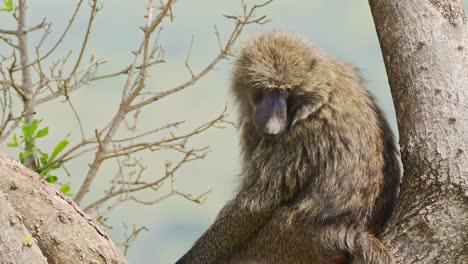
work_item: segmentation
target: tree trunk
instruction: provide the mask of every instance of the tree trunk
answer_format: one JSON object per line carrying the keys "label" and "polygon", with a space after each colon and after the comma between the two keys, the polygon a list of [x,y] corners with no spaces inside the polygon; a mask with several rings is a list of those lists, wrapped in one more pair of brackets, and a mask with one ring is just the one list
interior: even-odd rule
{"label": "tree trunk", "polygon": [[398,263],[468,263],[468,69],[468,31],[462,6],[459,0],[369,0],[384,59],[397,114],[404,175],[399,200],[396,211],[383,234],[383,239],[392,249]]}
{"label": "tree trunk", "polygon": [[[0,263],[55,263],[59,264],[88,263],[126,263],[125,259],[105,233],[71,200],[54,189],[51,185],[40,179],[38,174],[26,168],[18,162],[0,155]],[[34,239],[28,242],[31,235]]]}

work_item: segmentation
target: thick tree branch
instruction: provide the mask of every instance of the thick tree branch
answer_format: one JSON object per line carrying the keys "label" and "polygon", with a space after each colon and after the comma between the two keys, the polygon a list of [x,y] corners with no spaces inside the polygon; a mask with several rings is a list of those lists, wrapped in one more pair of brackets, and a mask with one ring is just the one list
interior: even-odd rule
{"label": "thick tree branch", "polygon": [[[36,251],[36,247],[40,248],[40,253],[47,258],[47,263],[65,263],[76,264],[85,262],[90,263],[126,263],[125,259],[105,233],[71,200],[56,190],[49,184],[40,179],[39,175],[26,168],[18,162],[0,155],[0,194],[2,199],[8,199],[10,205],[18,216],[5,222],[10,225],[12,220],[15,225],[23,225],[28,231],[19,238],[24,242],[28,234],[34,239],[27,243],[32,243],[31,249],[26,246],[17,252],[27,252]],[[39,263],[42,258],[38,256],[24,262],[19,258],[1,258],[14,263]],[[0,253],[6,245],[1,242],[0,247]],[[15,251],[9,253],[14,256]],[[0,233],[7,231],[1,229]],[[3,209],[1,215],[5,214]],[[0,203],[0,207],[5,206]]]}
{"label": "thick tree branch", "polygon": [[400,1],[378,0],[369,0],[381,47],[397,114],[404,175],[398,204],[396,211],[384,233],[384,241],[392,247],[398,263],[464,263],[468,261],[468,233],[460,230],[465,230],[468,225],[468,204],[466,199],[468,192],[468,138],[466,133],[468,125],[468,73],[468,28],[464,22],[463,9],[458,0],[406,0]]}

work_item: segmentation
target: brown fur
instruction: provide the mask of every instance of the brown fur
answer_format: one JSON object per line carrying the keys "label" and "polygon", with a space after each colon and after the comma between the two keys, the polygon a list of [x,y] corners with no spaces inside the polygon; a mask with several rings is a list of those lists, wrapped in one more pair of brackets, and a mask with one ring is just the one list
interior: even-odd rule
{"label": "brown fur", "polygon": [[[260,34],[245,44],[234,70],[232,90],[239,103],[243,166],[238,194],[221,212],[215,222],[178,263],[344,263],[351,258],[354,263],[393,263],[392,257],[386,248],[376,237],[393,210],[399,185],[400,172],[395,141],[390,129],[380,110],[369,93],[364,87],[355,69],[344,63],[327,56],[296,35],[279,32]],[[274,137],[266,137],[257,132],[252,122],[253,103],[252,99],[255,89],[289,89],[292,97],[288,100],[288,111],[301,118],[283,133]]]}

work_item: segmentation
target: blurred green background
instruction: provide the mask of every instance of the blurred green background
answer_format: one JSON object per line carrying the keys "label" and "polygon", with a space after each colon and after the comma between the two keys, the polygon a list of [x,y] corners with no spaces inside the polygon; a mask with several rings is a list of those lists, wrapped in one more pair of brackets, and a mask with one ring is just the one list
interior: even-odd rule
{"label": "blurred green background", "polygon": [[[181,256],[212,222],[220,209],[233,194],[239,169],[239,150],[236,129],[229,127],[225,129],[213,129],[193,139],[191,146],[198,147],[209,145],[211,150],[206,159],[188,164],[177,174],[175,185],[181,191],[196,195],[209,189],[213,189],[203,205],[194,204],[180,197],[173,197],[153,207],[129,202],[111,213],[112,229],[107,231],[115,241],[122,241],[124,229],[123,224],[149,227],[149,231],[141,234],[131,248],[128,255],[129,263],[172,263]],[[364,0],[344,1],[310,0],[278,0],[260,10],[258,14],[266,14],[273,21],[263,26],[255,25],[247,28],[242,37],[266,30],[280,30],[300,33],[329,54],[353,64],[359,68],[371,91],[377,96],[395,131],[396,124],[392,101],[376,34],[368,3]],[[147,86],[150,91],[166,90],[189,79],[191,74],[183,67],[192,35],[195,36],[191,59],[192,67],[196,73],[213,58],[218,50],[214,29],[216,24],[225,42],[233,24],[224,18],[222,14],[239,14],[241,9],[240,0],[210,0],[186,1],[178,0],[173,8],[174,22],[165,21],[160,41],[166,51],[166,63],[154,68]],[[233,61],[224,61],[213,71],[195,85],[146,109],[140,117],[140,131],[178,120],[188,120],[183,129],[190,129],[220,114],[227,102],[231,120],[236,121],[236,114],[228,90],[230,69]],[[95,27],[91,35],[87,56],[93,55],[108,62],[101,69],[102,74],[122,69],[129,63],[132,57],[130,51],[135,49],[142,35],[139,27],[145,23],[144,17],[146,1],[104,1],[103,8],[96,18]],[[96,127],[108,122],[118,106],[124,77],[111,80],[99,81],[72,94],[72,99],[85,125],[86,133],[90,136]],[[41,144],[45,149],[68,133],[72,131],[72,144],[79,139],[79,128],[69,108],[59,99],[38,109],[38,117],[44,119],[43,124],[49,126],[50,136]],[[37,24],[45,16],[53,23],[53,32],[46,45],[52,43],[64,29],[73,9],[75,1],[42,0],[29,2],[29,25]],[[164,160],[179,157],[172,153],[157,153],[145,152],[138,155],[148,167],[145,176],[149,179],[161,176],[164,170]],[[76,25],[58,52],[62,56],[80,45],[86,27],[87,12],[80,12]],[[116,172],[116,163],[111,161],[103,166],[91,193],[84,202],[101,196],[106,185]],[[64,179],[70,182],[75,191],[86,172],[90,156],[84,156],[68,167],[72,177]],[[0,12],[0,28],[11,28],[14,24],[11,16]],[[153,201],[168,190],[163,188],[158,192],[146,192],[140,198]],[[3,144],[0,151],[16,157],[17,154]],[[31,42],[39,41],[40,33],[32,33]],[[0,45],[0,51],[6,47]]]}

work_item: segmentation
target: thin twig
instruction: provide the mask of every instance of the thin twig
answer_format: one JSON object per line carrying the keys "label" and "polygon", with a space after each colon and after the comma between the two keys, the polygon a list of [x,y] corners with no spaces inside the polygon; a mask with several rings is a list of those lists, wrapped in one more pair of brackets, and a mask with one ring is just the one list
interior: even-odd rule
{"label": "thin twig", "polygon": [[[167,13],[174,0],[168,0],[162,11],[153,20],[152,15],[152,1],[150,0],[149,4],[147,20],[147,25],[144,29],[144,38],[139,48],[135,54],[135,58],[125,84],[121,103],[119,108],[112,121],[101,143],[102,145],[98,150],[82,185],[74,198],[75,202],[79,203],[89,191],[92,183],[99,169],[107,154],[108,146],[112,141],[120,125],[129,111],[129,106],[140,93],[144,86],[144,82],[147,76],[146,71],[148,59],[148,45],[151,35]],[[143,63],[140,65],[143,66],[139,70],[137,81],[132,86],[133,73],[140,55],[142,56]],[[135,88],[130,91],[131,87]]]}
{"label": "thin twig", "polygon": [[98,5],[97,7],[98,1],[96,0],[92,0],[91,3],[91,10],[84,39],[83,40],[78,57],[72,70],[70,75],[74,75],[78,69],[78,67],[79,67],[85,51],[91,31],[92,25],[97,13],[99,10]]}

